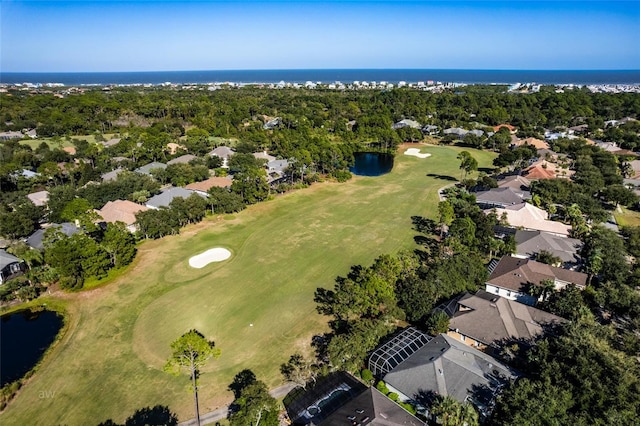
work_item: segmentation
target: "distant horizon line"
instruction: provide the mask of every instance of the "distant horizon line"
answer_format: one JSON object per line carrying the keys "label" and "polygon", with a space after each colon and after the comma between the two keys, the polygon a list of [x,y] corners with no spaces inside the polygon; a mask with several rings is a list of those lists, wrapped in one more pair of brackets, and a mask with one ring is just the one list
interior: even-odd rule
{"label": "distant horizon line", "polygon": [[107,71],[6,71],[0,70],[0,74],[82,74],[93,73],[98,74],[121,73],[160,73],[183,72],[241,72],[272,71],[276,72],[281,71],[476,71],[505,72],[640,72],[640,68],[616,69],[606,69],[602,68],[586,69],[558,69],[536,68],[525,69],[525,68],[450,68],[379,68],[374,67],[370,68],[257,68],[235,69],[185,69],[163,70],[129,70]]}

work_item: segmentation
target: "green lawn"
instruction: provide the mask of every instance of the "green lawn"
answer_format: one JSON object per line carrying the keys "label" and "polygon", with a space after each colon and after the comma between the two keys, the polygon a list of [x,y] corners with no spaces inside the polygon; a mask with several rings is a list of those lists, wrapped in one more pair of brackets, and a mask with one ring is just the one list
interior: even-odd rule
{"label": "green lawn", "polygon": [[640,227],[640,212],[630,210],[624,207],[620,207],[622,213],[618,213],[615,209],[613,213],[617,223],[620,227],[627,226]]}
{"label": "green lawn", "polygon": [[[311,336],[326,329],[326,320],[314,312],[313,293],[317,287],[332,287],[336,276],[346,274],[352,264],[369,264],[377,255],[414,247],[411,219],[413,215],[435,216],[438,188],[451,182],[426,175],[459,177],[457,154],[461,148],[423,147],[432,157],[425,159],[398,155],[392,174],[373,178],[356,178],[344,184],[322,183],[252,207],[234,216],[211,219],[184,230],[181,235],[144,243],[136,260],[128,272],[111,284],[77,294],[63,295],[69,314],[69,330],[44,361],[39,370],[0,417],[0,423],[7,425],[40,424],[92,425],[109,418],[121,422],[138,408],[160,404],[169,406],[183,420],[193,417],[192,401],[187,374],[176,378],[161,371],[170,352],[169,343],[191,328],[196,328],[215,341],[223,353],[220,358],[209,363],[201,378],[201,413],[207,412],[230,402],[232,396],[227,387],[235,373],[249,367],[272,388],[282,383],[278,368],[294,351],[307,351]],[[234,254],[231,259],[199,270],[190,268],[187,263],[189,257],[215,246],[227,247]],[[488,166],[493,157],[491,153],[471,151],[482,166]],[[53,392],[53,398],[40,398],[44,391]]]}
{"label": "green lawn", "polygon": [[[20,143],[29,146],[33,149],[36,149],[43,141],[49,145],[49,148],[62,148],[74,146],[73,141],[81,140],[85,140],[90,143],[97,143],[96,136],[94,133],[89,135],[77,136],[71,136],[71,142],[65,138],[60,138],[56,139],[52,138],[40,138],[29,140],[21,140]],[[105,140],[108,140],[115,136],[115,134],[104,134],[103,136]]]}

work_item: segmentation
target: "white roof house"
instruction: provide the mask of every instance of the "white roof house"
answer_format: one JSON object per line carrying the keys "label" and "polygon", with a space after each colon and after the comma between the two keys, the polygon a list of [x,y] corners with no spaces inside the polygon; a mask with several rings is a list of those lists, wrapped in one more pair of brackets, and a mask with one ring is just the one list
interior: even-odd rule
{"label": "white roof house", "polygon": [[[548,220],[548,214],[547,212],[528,203],[523,203],[515,205],[494,209],[497,214],[499,219],[505,214],[507,221],[512,227],[549,232],[554,234],[563,235],[568,235],[572,227],[559,222]],[[483,210],[486,214],[490,213],[494,210]]]}

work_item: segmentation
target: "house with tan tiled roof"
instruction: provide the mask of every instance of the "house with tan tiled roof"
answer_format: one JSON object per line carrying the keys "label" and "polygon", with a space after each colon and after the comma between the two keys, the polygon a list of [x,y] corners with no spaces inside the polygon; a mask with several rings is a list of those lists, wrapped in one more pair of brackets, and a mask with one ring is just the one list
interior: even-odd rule
{"label": "house with tan tiled roof", "polygon": [[541,164],[534,164],[525,169],[522,173],[527,179],[532,180],[554,179],[557,177],[555,171],[551,168],[545,167]]}
{"label": "house with tan tiled roof", "polygon": [[507,256],[503,256],[493,270],[485,285],[485,290],[489,293],[532,306],[537,303],[538,297],[531,294],[534,287],[544,287],[543,281],[548,280],[552,282],[554,290],[559,291],[572,284],[580,289],[584,289],[588,281],[588,275],[583,273],[556,267],[532,260]]}
{"label": "house with tan tiled roof", "polygon": [[533,146],[537,149],[550,149],[550,148],[549,144],[545,141],[532,137],[531,137],[523,139],[519,139],[512,144],[515,146],[520,146],[529,145]]}
{"label": "house with tan tiled roof", "polygon": [[510,226],[523,229],[543,231],[566,236],[570,234],[571,226],[555,221],[548,220],[548,213],[544,210],[527,203],[522,203],[515,205],[483,211],[487,214],[495,211],[499,219],[505,218]]}
{"label": "house with tan tiled roof", "polygon": [[207,195],[209,189],[216,187],[225,188],[229,188],[233,182],[231,178],[227,177],[212,177],[208,179],[200,182],[196,182],[186,185],[185,188],[202,194]]}
{"label": "house with tan tiled roof", "polygon": [[141,211],[147,211],[148,207],[126,200],[116,200],[107,202],[97,213],[101,216],[104,222],[110,223],[123,222],[131,233],[137,231],[135,214]]}
{"label": "house with tan tiled roof", "polygon": [[44,191],[40,191],[28,194],[27,193],[27,198],[36,206],[41,207],[39,206],[44,206],[47,204],[49,197],[49,192],[45,190]]}

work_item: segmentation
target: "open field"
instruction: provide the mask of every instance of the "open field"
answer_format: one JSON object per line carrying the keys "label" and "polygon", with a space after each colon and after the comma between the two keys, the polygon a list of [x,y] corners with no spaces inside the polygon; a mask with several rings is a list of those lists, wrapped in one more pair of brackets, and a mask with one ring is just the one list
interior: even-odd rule
{"label": "open field", "polygon": [[[62,148],[74,146],[72,141],[85,140],[90,143],[97,143],[96,134],[89,134],[91,135],[75,136],[70,136],[71,141],[65,138],[60,138],[56,139],[52,138],[40,138],[29,140],[21,140],[20,143],[26,145],[30,146],[32,149],[36,149],[43,141],[51,148]],[[115,136],[115,134],[103,134],[104,139],[108,140]]]}
{"label": "open field", "polygon": [[[377,255],[414,247],[411,219],[412,215],[435,216],[439,188],[451,182],[443,177],[459,177],[457,153],[463,149],[431,146],[421,149],[433,155],[425,160],[398,154],[393,172],[385,176],[369,178],[358,177],[344,184],[322,183],[252,207],[236,215],[210,219],[183,230],[181,235],[142,243],[138,256],[128,272],[108,285],[80,293],[52,296],[64,299],[68,312],[68,331],[0,418],[2,425],[50,424],[93,425],[110,418],[120,423],[137,409],[158,404],[167,405],[184,420],[194,417],[187,373],[177,378],[163,372],[162,367],[170,352],[169,344],[187,330],[195,328],[214,340],[223,353],[220,358],[209,362],[201,377],[201,413],[211,411],[231,401],[232,395],[226,388],[236,373],[245,368],[251,369],[272,388],[282,383],[278,366],[296,351],[306,351],[312,336],[326,329],[326,320],[314,312],[313,292],[318,287],[332,287],[336,276],[346,274],[352,264],[369,264]],[[230,259],[198,269],[188,267],[188,258],[214,247],[224,247],[232,252]],[[489,166],[494,154],[470,150],[481,166]]]}

